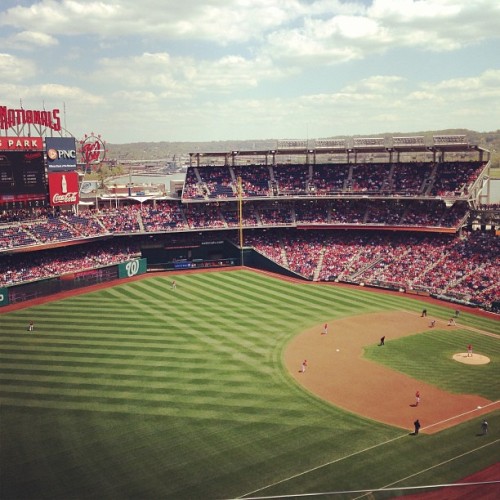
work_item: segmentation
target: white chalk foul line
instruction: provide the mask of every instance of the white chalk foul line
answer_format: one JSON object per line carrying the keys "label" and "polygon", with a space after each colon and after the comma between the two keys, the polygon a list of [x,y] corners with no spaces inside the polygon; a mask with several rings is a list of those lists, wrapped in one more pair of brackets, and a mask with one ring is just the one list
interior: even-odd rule
{"label": "white chalk foul line", "polygon": [[[476,448],[463,453],[444,461],[434,465],[410,475],[388,484],[376,491],[382,491],[408,479],[415,477],[421,474],[451,462],[455,460],[468,455],[482,449],[500,442],[500,438],[496,440],[488,443]],[[488,482],[486,482],[476,483],[479,484],[484,484]],[[496,483],[500,481],[493,481],[490,483]],[[457,483],[457,485],[462,485],[465,483]],[[355,500],[367,495],[362,495],[364,496],[358,497]],[[437,486],[442,486],[441,484]]]}
{"label": "white chalk foul line", "polygon": [[[406,433],[396,437],[352,453],[343,457],[330,461],[307,470],[301,472],[267,485],[246,493],[236,498],[246,498],[250,499],[263,498],[274,498],[272,497],[251,497],[249,496],[259,492],[305,475],[320,469],[353,457],[376,448],[391,443],[409,435]],[[445,423],[449,421],[478,411],[477,408],[443,420],[422,428],[422,430]],[[500,401],[494,401],[480,408],[483,409],[500,403]]]}
{"label": "white chalk foul line", "polygon": [[424,427],[422,427],[422,430],[428,429],[442,424],[462,417],[478,411],[479,410],[483,410],[493,406],[493,407],[500,404],[500,401],[495,401],[484,405],[485,406],[478,407],[468,411],[448,418],[434,423]]}

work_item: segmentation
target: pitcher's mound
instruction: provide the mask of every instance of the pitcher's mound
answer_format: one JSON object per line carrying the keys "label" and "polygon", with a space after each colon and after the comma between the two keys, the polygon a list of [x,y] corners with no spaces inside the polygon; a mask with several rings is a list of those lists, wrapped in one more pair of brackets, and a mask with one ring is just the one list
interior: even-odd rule
{"label": "pitcher's mound", "polygon": [[486,356],[478,354],[474,354],[469,357],[467,352],[463,353],[458,353],[453,355],[453,358],[455,361],[467,364],[476,365],[488,364],[490,362],[490,358]]}

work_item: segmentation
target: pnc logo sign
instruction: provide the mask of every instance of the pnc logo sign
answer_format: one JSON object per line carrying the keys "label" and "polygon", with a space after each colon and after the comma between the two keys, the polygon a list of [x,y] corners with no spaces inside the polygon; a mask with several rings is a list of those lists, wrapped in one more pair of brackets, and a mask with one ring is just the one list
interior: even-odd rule
{"label": "pnc logo sign", "polygon": [[56,149],[52,148],[47,151],[47,155],[50,160],[54,161],[59,159],[64,160],[75,160],[76,158],[76,149],[70,150]]}
{"label": "pnc logo sign", "polygon": [[48,169],[50,172],[63,171],[71,171],[76,170],[77,164],[77,151],[75,137],[48,137],[45,139],[46,147],[46,152]]}

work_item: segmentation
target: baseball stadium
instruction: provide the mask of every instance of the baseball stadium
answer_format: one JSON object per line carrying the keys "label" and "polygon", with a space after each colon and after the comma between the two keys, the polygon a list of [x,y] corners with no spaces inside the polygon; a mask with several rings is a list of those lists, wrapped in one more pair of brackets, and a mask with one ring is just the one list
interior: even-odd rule
{"label": "baseball stadium", "polygon": [[485,202],[491,153],[460,135],[326,139],[313,141],[277,140],[274,149],[191,152],[184,179],[167,190],[109,183],[104,192],[84,193],[85,174],[103,162],[101,137],[90,135],[79,142],[60,126],[59,110],[37,112],[0,107],[4,135],[0,137],[0,409],[1,421],[0,494],[2,499],[167,498],[183,499],[276,498],[498,498],[500,491],[500,210]]}

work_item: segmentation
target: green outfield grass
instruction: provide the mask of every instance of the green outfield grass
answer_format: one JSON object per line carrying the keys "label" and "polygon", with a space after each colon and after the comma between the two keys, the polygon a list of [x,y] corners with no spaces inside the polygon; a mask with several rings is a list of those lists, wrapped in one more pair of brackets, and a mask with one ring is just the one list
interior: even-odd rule
{"label": "green outfield grass", "polygon": [[[500,412],[490,414],[490,435],[478,437],[480,418],[434,435],[409,436],[407,432],[344,412],[299,388],[282,365],[282,356],[288,340],[307,327],[350,315],[385,310],[421,311],[423,303],[400,295],[377,294],[362,289],[286,282],[247,270],[177,276],[177,290],[171,290],[171,277],[152,277],[99,291],[0,315],[1,498],[117,498],[221,499],[249,495],[278,495],[384,487],[390,484],[398,487],[452,482],[500,460]],[[478,393],[496,401],[500,396],[499,340],[478,334],[467,327],[500,333],[499,321],[463,313],[452,343],[443,331],[387,342],[384,356],[393,349],[400,361],[395,368],[454,391]],[[448,354],[456,346],[461,349],[471,341],[477,351],[490,355],[491,365],[476,367],[449,363]],[[454,307],[425,305],[429,314],[447,320]],[[36,324],[35,334],[27,333],[26,326],[32,318]],[[404,355],[410,346],[420,361]],[[396,493],[374,495],[383,499]],[[425,361],[427,353],[433,353],[432,361]]]}

